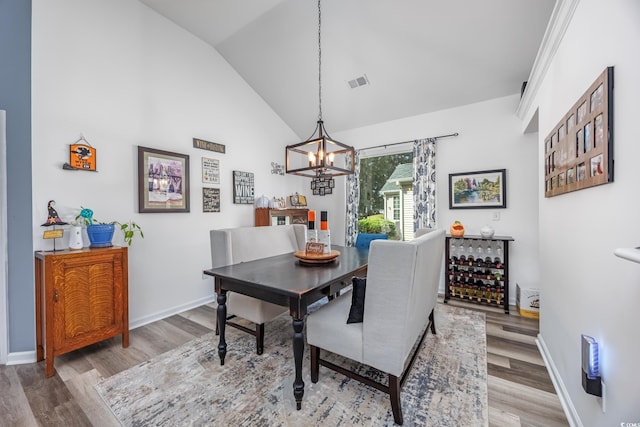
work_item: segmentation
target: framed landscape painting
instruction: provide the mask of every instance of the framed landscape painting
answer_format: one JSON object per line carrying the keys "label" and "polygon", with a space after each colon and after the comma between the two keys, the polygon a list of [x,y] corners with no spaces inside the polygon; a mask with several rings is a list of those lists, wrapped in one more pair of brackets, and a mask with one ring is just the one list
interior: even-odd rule
{"label": "framed landscape painting", "polygon": [[138,151],[138,177],[139,213],[145,213],[189,212],[189,156],[181,154],[139,146]]}
{"label": "framed landscape painting", "polygon": [[449,209],[496,208],[506,208],[506,169],[490,170],[449,174]]}

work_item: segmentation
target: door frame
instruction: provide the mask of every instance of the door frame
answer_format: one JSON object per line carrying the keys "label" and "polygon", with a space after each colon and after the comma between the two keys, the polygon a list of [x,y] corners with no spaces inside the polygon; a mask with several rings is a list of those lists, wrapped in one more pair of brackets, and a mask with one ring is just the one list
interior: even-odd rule
{"label": "door frame", "polygon": [[0,172],[0,203],[0,309],[0,313],[4,313],[0,317],[0,364],[6,364],[8,356],[8,301],[7,297],[8,263],[7,256],[8,250],[7,229],[7,192],[6,159],[6,111],[0,109]]}

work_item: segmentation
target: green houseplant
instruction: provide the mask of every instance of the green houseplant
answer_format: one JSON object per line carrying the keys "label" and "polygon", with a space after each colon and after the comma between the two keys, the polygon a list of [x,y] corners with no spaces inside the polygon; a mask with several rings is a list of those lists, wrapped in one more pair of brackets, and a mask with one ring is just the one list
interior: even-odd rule
{"label": "green houseplant", "polygon": [[90,242],[90,247],[108,247],[112,246],[112,240],[116,223],[123,232],[124,239],[129,247],[132,243],[137,232],[142,239],[144,236],[142,229],[138,224],[132,221],[122,224],[116,221],[108,223],[100,222],[93,217],[93,210],[81,207],[80,213],[76,216],[76,220],[84,223],[87,227],[87,232]]}

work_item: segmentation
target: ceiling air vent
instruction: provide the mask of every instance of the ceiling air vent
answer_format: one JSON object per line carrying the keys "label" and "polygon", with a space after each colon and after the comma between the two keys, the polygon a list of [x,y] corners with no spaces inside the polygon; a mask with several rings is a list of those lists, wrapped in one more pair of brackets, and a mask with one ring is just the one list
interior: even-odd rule
{"label": "ceiling air vent", "polygon": [[351,89],[355,89],[355,88],[369,84],[369,81],[365,73],[364,75],[348,81],[348,84]]}

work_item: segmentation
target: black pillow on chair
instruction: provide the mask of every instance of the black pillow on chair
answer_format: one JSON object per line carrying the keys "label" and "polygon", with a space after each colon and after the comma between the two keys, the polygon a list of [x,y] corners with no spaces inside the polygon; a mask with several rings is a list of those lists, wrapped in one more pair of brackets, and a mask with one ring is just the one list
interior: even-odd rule
{"label": "black pillow on chair", "polygon": [[347,320],[347,324],[354,323],[363,323],[364,304],[366,284],[366,277],[353,277],[352,282],[353,287],[352,294],[352,301],[350,310],[349,315]]}

